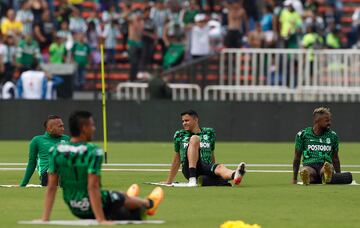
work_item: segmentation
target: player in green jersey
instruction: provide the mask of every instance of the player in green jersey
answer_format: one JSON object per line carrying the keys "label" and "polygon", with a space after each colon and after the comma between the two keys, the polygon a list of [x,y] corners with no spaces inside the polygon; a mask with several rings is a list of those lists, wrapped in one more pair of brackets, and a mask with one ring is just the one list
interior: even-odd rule
{"label": "player in green jersey", "polygon": [[183,129],[175,132],[174,139],[175,154],[174,156],[170,172],[166,181],[167,185],[173,182],[181,163],[182,167],[182,171],[184,175],[189,181],[188,186],[191,187],[197,186],[197,177],[202,176],[209,177],[214,179],[227,180],[233,180],[234,184],[239,185],[245,173],[245,163],[241,162],[236,170],[231,170],[222,164],[215,163],[215,157],[214,153],[215,147],[215,131],[211,128],[199,127],[199,115],[193,110],[189,110],[182,113],[181,114]]}
{"label": "player in green jersey", "polygon": [[100,175],[103,158],[103,150],[97,146],[88,142],[92,140],[95,130],[94,120],[91,113],[84,111],[76,111],[70,115],[69,122],[71,137],[70,142],[61,143],[54,147],[50,154],[49,169],[49,180],[45,200],[44,212],[41,220],[45,222],[49,220],[57,189],[57,185],[59,178],[63,191],[63,198],[72,213],[77,217],[83,219],[96,219],[99,223],[104,224],[112,223],[107,220],[139,220],[145,218],[146,214],[151,215],[155,214],[157,207],[164,197],[164,191],[159,187],[155,188],[146,199],[137,198],[138,190],[125,194],[115,191],[101,190]]}
{"label": "player in green jersey", "polygon": [[[312,183],[320,183],[327,184],[336,182],[341,183],[345,177],[349,175],[349,173],[345,173],[341,174],[339,157],[338,153],[339,147],[339,142],[337,134],[330,129],[331,123],[331,113],[328,108],[320,107],[313,110],[313,126],[304,129],[297,133],[295,141],[295,154],[293,162],[293,183],[296,184],[301,158],[302,157],[303,166],[300,172],[301,179],[305,185]],[[336,181],[332,180],[336,175]],[[333,174],[335,170],[337,174]]]}
{"label": "player in green jersey", "polygon": [[46,186],[47,185],[48,177],[47,171],[49,166],[49,152],[50,148],[60,142],[69,141],[69,136],[63,134],[64,132],[64,125],[62,120],[59,116],[53,115],[49,115],[44,124],[46,132],[42,135],[35,136],[30,143],[29,154],[29,158],[26,170],[23,178],[20,184],[20,187],[25,187],[29,182],[36,168],[40,177],[41,185]]}

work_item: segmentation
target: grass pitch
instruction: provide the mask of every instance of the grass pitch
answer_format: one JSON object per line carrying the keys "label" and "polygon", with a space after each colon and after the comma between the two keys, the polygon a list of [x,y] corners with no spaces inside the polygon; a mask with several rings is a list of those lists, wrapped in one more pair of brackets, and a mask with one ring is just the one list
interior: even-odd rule
{"label": "grass pitch", "polygon": [[[300,186],[290,184],[292,173],[286,172],[273,173],[251,172],[251,170],[276,170],[291,171],[292,167],[257,167],[249,166],[247,173],[240,187],[165,188],[166,198],[155,216],[149,218],[165,220],[167,224],[161,225],[128,225],[123,227],[218,227],[227,220],[242,220],[250,224],[256,223],[264,227],[276,228],[281,227],[360,227],[360,186],[340,186],[326,185]],[[250,164],[291,164],[293,156],[293,143],[217,143],[216,148],[217,161],[222,163],[233,164],[244,161]],[[0,188],[0,216],[1,220],[0,227],[36,227],[29,225],[18,225],[16,221],[37,219],[41,216],[45,189],[15,188]],[[155,163],[170,164],[173,154],[173,147],[171,143],[109,143],[109,163]],[[140,195],[144,197],[150,192],[153,186],[141,184],[148,181],[164,181],[168,172],[142,171],[104,171],[102,175],[103,189],[124,190],[132,183],[139,183],[141,187]],[[27,142],[13,141],[0,141],[1,154],[0,163],[23,163],[27,162]],[[342,165],[360,165],[360,144],[342,143],[340,150],[340,160]],[[70,213],[67,207],[63,202],[61,189],[59,189],[51,219],[76,219]],[[0,170],[0,184],[19,184],[25,171],[8,171]],[[132,168],[141,169],[166,169],[170,167],[128,167],[107,167],[105,168],[124,169]],[[343,167],[343,171],[360,171],[359,167]],[[0,168],[9,168],[24,167],[24,165],[17,165],[13,166],[1,164]],[[34,173],[31,183],[38,184],[38,176]],[[355,173],[354,178],[360,183],[360,174]],[[185,181],[179,172],[176,180]]]}

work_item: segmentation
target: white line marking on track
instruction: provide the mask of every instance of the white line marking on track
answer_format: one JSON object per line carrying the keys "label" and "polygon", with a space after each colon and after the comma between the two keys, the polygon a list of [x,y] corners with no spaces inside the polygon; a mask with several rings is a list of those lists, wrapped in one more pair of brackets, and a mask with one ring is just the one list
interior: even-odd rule
{"label": "white line marking on track", "polygon": [[[108,164],[103,164],[104,167],[153,167],[170,167],[171,165],[172,164],[157,163],[159,164],[151,163],[112,163]],[[247,164],[247,167],[292,167],[292,164]],[[28,164],[26,163],[0,163],[0,166],[25,166]],[[360,165],[349,165],[343,164],[345,165],[341,165],[341,167],[348,168],[360,168]],[[227,166],[232,167],[236,167],[239,165],[237,164],[225,164]]]}
{"label": "white line marking on track", "polygon": [[[125,172],[169,172],[169,169],[145,169],[129,168],[125,169],[107,168],[103,168],[102,171],[106,171]],[[291,173],[294,171],[290,170],[247,170],[247,172],[260,173]],[[24,168],[0,168],[0,171],[23,171],[26,169]],[[347,171],[347,170],[343,172],[350,172],[354,174],[360,174],[360,171]]]}

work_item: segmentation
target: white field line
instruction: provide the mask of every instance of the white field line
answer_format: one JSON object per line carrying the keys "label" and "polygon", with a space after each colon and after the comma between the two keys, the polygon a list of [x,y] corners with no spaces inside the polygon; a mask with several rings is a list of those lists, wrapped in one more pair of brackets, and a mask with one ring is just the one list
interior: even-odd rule
{"label": "white field line", "polygon": [[[124,172],[169,172],[169,169],[146,169],[128,168],[119,169],[117,168],[105,168],[101,170],[103,171],[107,171]],[[247,170],[247,172],[260,173],[291,173],[294,171],[290,170]],[[0,168],[0,171],[25,171],[25,168]],[[354,174],[360,174],[360,171],[347,171],[343,170],[346,172],[350,172]]]}
{"label": "white field line", "polygon": [[[171,167],[171,164],[165,164],[161,163],[157,164],[149,163],[111,163],[109,164],[103,164],[104,167]],[[247,167],[292,167],[292,164],[246,164]],[[28,164],[26,163],[0,163],[0,166],[25,166]],[[345,165],[341,165],[341,167],[348,168],[360,168],[360,165],[349,165],[343,164]],[[236,167],[239,165],[237,164],[225,164],[227,166],[232,167]]]}

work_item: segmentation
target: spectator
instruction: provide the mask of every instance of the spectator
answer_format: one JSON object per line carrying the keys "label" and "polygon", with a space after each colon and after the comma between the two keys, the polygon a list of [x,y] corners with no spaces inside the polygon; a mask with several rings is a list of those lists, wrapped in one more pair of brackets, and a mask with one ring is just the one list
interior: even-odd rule
{"label": "spectator", "polygon": [[106,24],[110,23],[115,20],[119,20],[120,16],[121,15],[116,12],[116,8],[115,5],[110,5],[109,7],[108,5],[108,10],[102,12],[102,22]]}
{"label": "spectator", "polygon": [[95,66],[96,66],[101,62],[99,48],[99,38],[101,34],[101,31],[97,29],[94,21],[90,21],[88,25],[88,29],[86,35],[87,41],[91,49],[91,64]]}
{"label": "spectator", "polygon": [[316,27],[314,26],[310,26],[312,27],[308,27],[308,31],[307,32],[304,36],[302,40],[302,47],[306,49],[321,49],[323,46],[324,42],[322,37],[316,32]]}
{"label": "spectator", "polygon": [[150,99],[153,100],[164,100],[166,99],[171,100],[172,98],[172,93],[171,89],[168,84],[166,79],[163,78],[159,75],[155,76],[153,76],[149,79],[148,84]]}
{"label": "spectator", "polygon": [[117,20],[113,19],[110,23],[106,23],[104,26],[104,30],[103,30],[101,35],[104,40],[104,47],[105,51],[106,63],[108,63],[114,66],[116,63],[115,54],[115,50],[117,42],[117,38],[120,34],[119,29],[119,25]]}
{"label": "spectator", "polygon": [[16,21],[15,12],[13,9],[9,9],[7,12],[7,17],[2,20],[1,25],[1,31],[3,35],[7,35],[11,34],[17,36],[15,37],[20,37],[23,31],[23,25],[21,21],[17,20]]}
{"label": "spectator", "polygon": [[19,99],[48,99],[46,100],[56,99],[56,89],[64,80],[59,77],[55,77],[39,69],[38,65],[35,63],[30,70],[23,72],[19,78],[17,82],[17,94]]}
{"label": "spectator", "polygon": [[72,15],[70,18],[69,28],[72,33],[85,33],[87,29],[87,25],[86,22],[82,16],[81,18],[80,11],[77,9],[73,9],[72,14]]}
{"label": "spectator", "polygon": [[[240,48],[242,45],[242,40],[243,36],[247,34],[248,30],[248,21],[245,10],[244,9],[240,1],[234,0],[235,1],[230,1],[224,5],[228,11],[227,16],[228,27],[227,25],[227,33],[225,39],[225,46],[229,48]],[[245,30],[243,29],[243,25],[245,25]]]}
{"label": "spectator", "polygon": [[[210,12],[214,12],[215,8],[215,0],[207,0],[206,3],[207,1],[207,5]],[[204,4],[203,5],[204,1],[202,0],[197,0],[198,5],[201,11],[202,11],[206,10]]]}
{"label": "spectator", "polygon": [[142,38],[142,43],[143,43],[140,60],[140,64],[139,70],[141,71],[137,74],[137,78],[141,79],[145,77],[146,73],[150,70],[151,65],[153,62],[153,58],[155,51],[155,43],[157,38],[156,33],[156,29],[154,21],[150,18],[150,13],[151,7],[146,7],[143,14],[144,18],[144,28]]}
{"label": "spectator", "polygon": [[250,47],[253,48],[260,48],[264,47],[265,35],[262,31],[261,24],[258,22],[256,22],[255,25],[255,29],[249,33],[248,38],[248,42]]}
{"label": "spectator", "polygon": [[5,68],[5,63],[4,61],[6,53],[6,46],[7,45],[3,44],[3,37],[0,37],[0,86],[6,81]]}
{"label": "spectator", "polygon": [[71,58],[71,49],[74,43],[73,37],[71,32],[69,29],[69,23],[65,20],[63,21],[62,21],[60,25],[60,30],[56,33],[56,37],[57,36],[61,37],[64,41],[65,46],[67,54],[66,58],[66,62],[69,62]]}
{"label": "spectator", "polygon": [[200,13],[199,5],[198,4],[197,5],[195,0],[189,0],[191,1],[186,1],[184,4],[184,6],[180,14],[180,16],[182,19],[182,21],[186,28],[189,24],[191,26],[195,21],[194,22],[195,16],[199,13]]}
{"label": "spectator", "polygon": [[49,9],[46,1],[44,0],[30,0],[31,9],[34,16],[34,22],[41,22],[42,16],[44,11]]}
{"label": "spectator", "polygon": [[136,79],[139,67],[138,61],[140,60],[142,47],[143,43],[142,42],[142,34],[144,26],[144,21],[140,13],[138,12],[133,12],[129,17],[129,27],[128,48],[129,53],[130,69],[130,81],[135,81]]}
{"label": "spectator", "polygon": [[51,43],[52,43],[55,30],[54,24],[52,22],[50,16],[50,12],[46,9],[43,13],[41,22],[37,20],[34,24],[34,36],[38,42],[40,47],[41,52],[45,58],[48,57],[49,50],[48,50]]}
{"label": "spectator", "polygon": [[223,47],[223,36],[221,24],[220,20],[216,15],[215,17],[213,13],[212,18],[208,23],[209,29],[210,48],[213,52],[220,52]]}
{"label": "spectator", "polygon": [[337,25],[333,24],[330,29],[330,32],[327,34],[325,39],[326,47],[330,49],[338,49],[342,47],[341,40],[341,30],[336,28],[336,26]]}
{"label": "spectator", "polygon": [[[128,39],[128,31],[129,25],[128,20],[129,22],[129,16],[131,12],[131,5],[130,3],[126,3],[122,9],[119,20],[120,26],[120,32],[122,36],[122,44],[124,48],[124,49],[122,50],[126,50],[127,43]],[[127,52],[125,51],[123,53],[123,55],[127,55]]]}
{"label": "spectator", "polygon": [[88,65],[91,53],[91,49],[89,45],[85,42],[85,37],[83,33],[78,33],[74,36],[76,36],[76,41],[73,46],[71,50],[73,61],[77,64],[77,68],[75,78],[75,88],[79,90],[82,90],[85,82],[86,68],[87,64]]}
{"label": "spectator", "polygon": [[17,48],[16,43],[14,36],[10,35],[9,35],[5,37],[5,43],[4,41],[5,46],[3,60],[5,70],[4,74],[5,78],[6,81],[10,81],[13,80],[14,72],[15,72],[16,56],[16,52]]}
{"label": "spectator", "polygon": [[191,34],[191,48],[190,53],[193,59],[199,58],[202,57],[209,55],[211,51],[210,46],[210,39],[209,35],[210,29],[208,25],[207,24],[207,19],[205,14],[197,14],[195,17],[195,24],[192,29]]}
{"label": "spectator", "polygon": [[64,62],[66,53],[66,49],[64,43],[64,39],[60,36],[57,33],[55,41],[50,46],[49,50],[50,56],[50,63],[56,64],[60,64]]}
{"label": "spectator", "polygon": [[86,20],[87,25],[89,26],[89,23],[93,22],[95,26],[96,31],[100,34],[101,32],[101,21],[98,16],[96,11],[94,10],[89,12],[89,15]]}
{"label": "spectator", "polygon": [[55,16],[58,23],[60,24],[64,21],[70,22],[70,17],[74,8],[73,6],[68,3],[68,0],[60,0],[58,6],[57,5],[57,9],[55,12]]}
{"label": "spectator", "polygon": [[161,46],[162,50],[162,54],[164,55],[166,51],[166,47],[165,43],[163,39],[163,31],[165,26],[169,19],[169,12],[164,3],[164,0],[156,0],[155,5],[151,10],[150,15],[154,22],[156,27],[156,32],[158,39],[158,41]]}
{"label": "spectator", "polygon": [[273,14],[273,7],[269,4],[264,7],[264,14],[261,20],[261,28],[264,34],[265,42],[265,47],[275,47],[276,39],[277,39],[276,34],[275,27],[276,29],[276,23],[275,18]]}
{"label": "spectator", "polygon": [[257,0],[243,0],[242,3],[247,16],[248,22],[249,31],[252,31],[255,27],[255,23],[259,21],[260,19],[260,14],[258,10],[258,4]]}
{"label": "spectator", "polygon": [[169,45],[166,50],[166,52],[163,58],[163,62],[162,64],[164,69],[169,69],[167,68],[173,67],[180,64],[184,58],[185,52],[184,37],[185,39],[184,29],[181,25],[181,24],[172,23],[168,23],[165,27],[164,29],[164,33],[167,34],[168,41],[168,45]]}
{"label": "spectator", "polygon": [[284,4],[285,8],[281,11],[280,18],[280,24],[281,28],[280,35],[282,39],[283,43],[283,47],[288,48],[297,48],[298,46],[298,33],[302,25],[302,20],[300,14],[294,10],[294,8],[291,2],[287,1],[286,0]]}
{"label": "spectator", "polygon": [[20,69],[20,73],[29,69],[34,63],[35,62],[42,62],[39,46],[37,42],[38,41],[33,40],[32,36],[31,35],[27,35],[24,39],[19,41],[16,53],[16,62],[18,66]]}
{"label": "spectator", "polygon": [[9,80],[5,82],[2,87],[2,99],[15,99],[16,97],[16,87],[15,83],[11,80]]}
{"label": "spectator", "polygon": [[34,20],[34,16],[31,10],[30,5],[30,1],[28,0],[24,0],[21,5],[21,9],[16,13],[16,19],[17,21],[21,21],[23,25],[23,34],[26,35],[30,34],[31,35],[33,30],[32,25]]}

